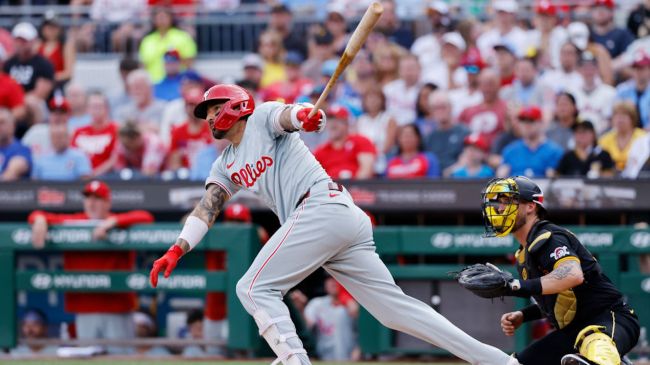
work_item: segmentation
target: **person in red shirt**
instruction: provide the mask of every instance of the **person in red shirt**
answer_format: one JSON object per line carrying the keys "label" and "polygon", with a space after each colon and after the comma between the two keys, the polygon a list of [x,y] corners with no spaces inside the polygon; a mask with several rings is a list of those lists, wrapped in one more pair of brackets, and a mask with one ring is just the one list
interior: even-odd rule
{"label": "person in red shirt", "polygon": [[[83,189],[84,199],[84,212],[69,214],[50,213],[38,210],[31,213],[27,220],[32,227],[32,242],[35,248],[44,248],[49,225],[94,225],[93,238],[97,240],[105,239],[112,228],[126,228],[136,224],[152,223],[154,219],[150,213],[140,210],[123,213],[111,213],[111,190],[107,184],[96,180],[88,183]],[[136,295],[132,291],[123,293],[65,293],[65,311],[76,314],[75,326],[78,339],[94,339],[98,338],[115,339],[126,339],[134,337],[134,329],[131,316],[136,307]],[[63,267],[65,271],[131,271],[135,269],[135,251],[102,251],[75,251],[63,253]],[[114,353],[123,353],[125,349],[108,349]]]}
{"label": "person in red shirt", "polygon": [[328,141],[316,148],[314,155],[328,174],[334,179],[365,179],[373,177],[374,172],[373,168],[376,156],[376,148],[370,140],[363,136],[349,133],[349,112],[344,107],[338,106],[333,106],[326,112],[329,118],[327,126],[328,137]]}
{"label": "person in red shirt", "polygon": [[173,128],[171,132],[170,154],[167,167],[171,170],[176,170],[182,167],[190,169],[192,161],[194,161],[197,153],[212,143],[213,139],[208,123],[201,119],[196,118],[193,113],[194,108],[203,100],[203,90],[197,87],[193,87],[184,93],[185,108],[188,118],[185,122]]}
{"label": "person in red shirt", "polygon": [[290,51],[285,58],[286,72],[287,79],[273,83],[260,91],[264,101],[280,101],[286,103],[293,103],[301,95],[307,94],[309,90],[313,88],[313,82],[309,79],[303,76],[301,68],[304,60],[300,53],[294,51]]}
{"label": "person in red shirt", "polygon": [[148,131],[142,131],[140,126],[134,122],[127,122],[119,128],[119,143],[116,148],[117,160],[115,164],[115,170],[118,171],[125,169],[130,169],[138,175],[142,175],[148,177],[154,176],[160,172],[164,163],[167,153],[167,149],[163,141],[155,133]]}
{"label": "person in red shirt", "polygon": [[504,128],[505,121],[507,113],[507,103],[499,98],[500,80],[498,75],[492,69],[484,69],[479,76],[479,89],[483,97],[483,102],[475,106],[469,107],[462,111],[459,117],[460,122],[467,125],[472,133],[482,135],[487,139],[487,143],[491,146],[494,139]]}
{"label": "person in red shirt", "polygon": [[[10,109],[16,120],[22,120],[26,114],[26,109],[24,101],[24,93],[23,89],[12,77],[7,74],[0,68],[0,107]],[[6,55],[0,45],[0,66],[5,59],[7,55]]]}
{"label": "person in red shirt", "polygon": [[91,118],[91,124],[76,130],[72,138],[72,146],[77,148],[84,152],[90,158],[93,171],[93,176],[99,176],[113,169],[116,161],[116,156],[114,152],[116,146],[118,126],[109,119],[109,107],[107,98],[102,94],[97,92],[89,95],[88,100],[88,108]]}
{"label": "person in red shirt", "polygon": [[386,171],[386,176],[390,179],[405,179],[433,177],[440,177],[440,169],[438,160],[435,155],[429,152],[424,152],[423,149],[422,137],[418,127],[414,124],[408,124],[403,126],[399,129],[397,137],[398,145],[398,155],[389,160]]}
{"label": "person in red shirt", "polygon": [[[204,332],[205,340],[227,340],[223,336],[223,328],[228,325],[226,321],[227,313],[227,303],[225,293],[219,292],[211,292],[206,295]],[[250,224],[253,222],[251,212],[247,206],[237,203],[228,205],[224,211],[224,223],[233,224]],[[226,255],[224,251],[206,251],[205,255],[206,259],[206,269],[209,271],[222,271],[226,270]],[[267,231],[262,227],[258,225],[258,236],[262,245],[268,241],[269,235]],[[212,347],[208,347],[207,352],[211,355],[226,355],[221,348]]]}

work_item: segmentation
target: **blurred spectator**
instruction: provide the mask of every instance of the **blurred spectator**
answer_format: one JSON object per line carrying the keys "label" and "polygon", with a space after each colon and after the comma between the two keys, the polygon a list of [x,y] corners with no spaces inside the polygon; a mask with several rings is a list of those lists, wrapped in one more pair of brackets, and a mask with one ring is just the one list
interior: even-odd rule
{"label": "blurred spectator", "polygon": [[609,120],[611,116],[612,108],[616,94],[615,88],[602,82],[598,75],[598,70],[597,59],[589,50],[582,53],[579,71],[583,81],[581,87],[574,87],[569,90],[575,97],[581,118],[593,122],[597,135],[600,135],[609,129]]}
{"label": "blurred spectator", "polygon": [[70,130],[68,126],[68,122],[70,115],[70,107],[68,101],[57,92],[48,104],[49,112],[49,117],[46,123],[39,123],[31,126],[22,138],[21,143],[28,147],[31,151],[33,157],[36,158],[44,154],[49,154],[53,153],[51,141],[50,128],[53,126],[62,125]]}
{"label": "blurred spectator", "polygon": [[[355,329],[355,323],[358,316],[358,304],[352,299],[345,303],[341,302],[339,298],[340,287],[334,278],[326,277],[324,285],[326,296],[317,297],[310,300],[302,311],[308,328],[313,329],[316,333],[316,353],[321,361],[341,361],[358,360],[354,354],[357,343],[357,335]],[[301,309],[306,298],[300,291],[294,290],[291,295],[297,308]]]}
{"label": "blurred spectator", "polygon": [[91,176],[92,171],[89,159],[84,153],[74,148],[70,148],[70,135],[67,127],[65,123],[58,123],[49,126],[49,138],[51,146],[51,150],[34,157],[34,165],[32,173],[32,178],[36,180],[59,181],[76,181],[81,179],[85,179]]}
{"label": "blurred spectator", "polygon": [[452,105],[452,117],[457,118],[464,109],[479,104],[483,101],[483,96],[479,89],[479,74],[486,66],[479,53],[478,50],[469,50],[463,57],[460,64],[465,68],[467,76],[467,85],[453,90],[450,90],[448,95]]}
{"label": "blurred spectator", "polygon": [[227,140],[219,140],[213,139],[212,143],[199,151],[196,155],[194,161],[191,162],[190,166],[190,179],[194,181],[205,181],[210,173],[211,167],[214,162],[229,143]]}
{"label": "blurred spectator", "polygon": [[374,173],[374,165],[376,157],[376,149],[372,142],[367,138],[357,134],[349,134],[349,121],[350,117],[349,113],[345,108],[338,106],[333,106],[327,111],[328,121],[326,129],[328,134],[328,140],[314,151],[314,155],[328,174],[334,179],[367,179],[373,177]]}
{"label": "blurred spectator", "polygon": [[128,121],[120,127],[118,132],[119,140],[115,150],[116,160],[114,167],[115,171],[121,171],[128,168],[136,177],[142,176],[151,177],[161,172],[163,166],[167,155],[167,148],[158,135],[150,131],[143,130],[142,127],[133,121]]}
{"label": "blurred spectator", "polygon": [[495,54],[495,59],[496,69],[500,78],[500,86],[507,86],[511,85],[515,78],[515,67],[518,57],[517,52],[513,45],[505,42],[500,42],[493,47]]}
{"label": "blurred spectator", "polygon": [[209,125],[205,120],[199,119],[194,116],[194,109],[203,99],[203,92],[197,88],[191,88],[185,95],[187,118],[184,123],[173,128],[171,132],[171,137],[170,152],[167,167],[172,170],[176,170],[180,168],[191,168],[191,162],[195,159],[198,152],[212,143],[213,137]]}
{"label": "blurred spectator", "polygon": [[[193,310],[188,313],[186,320],[187,331],[186,338],[190,339],[201,340],[203,339],[204,331],[203,325],[204,317],[202,310]],[[182,356],[188,358],[198,358],[207,356],[207,355],[203,347],[198,345],[191,345],[184,348],[182,352]]]}
{"label": "blurred spectator", "polygon": [[463,125],[457,124],[451,113],[451,102],[446,92],[442,91],[436,91],[429,97],[429,106],[431,110],[432,117],[436,126],[432,133],[425,140],[425,150],[432,153],[437,157],[441,170],[444,170],[456,162],[463,149],[463,140],[469,133],[468,129]]}
{"label": "blurred spectator", "polygon": [[273,83],[286,80],[286,73],[284,61],[286,51],[283,46],[281,36],[278,32],[271,30],[267,30],[260,35],[259,47],[258,51],[264,62],[262,76],[259,86],[263,88]]}
{"label": "blurred spectator", "polygon": [[517,26],[517,19],[518,5],[516,0],[492,0],[492,10],[496,12],[494,19],[494,27],[482,33],[477,40],[477,45],[482,56],[487,59],[488,63],[495,64],[494,46],[499,43],[510,43],[514,49],[516,54],[521,54],[526,50],[528,43],[528,37],[525,31]]}
{"label": "blurred spectator", "polygon": [[646,37],[650,35],[650,0],[643,0],[630,14],[627,21],[627,27],[634,37],[639,38]]}
{"label": "blurred spectator", "polygon": [[634,37],[627,29],[617,27],[614,23],[614,16],[615,0],[594,0],[591,10],[592,27],[590,32],[592,41],[600,44],[606,48],[612,58],[616,58],[623,53],[628,46],[634,41]]}
{"label": "blurred spectator", "polygon": [[333,45],[333,36],[326,30],[324,26],[316,25],[310,32],[310,36],[308,42],[308,55],[306,60],[302,66],[302,72],[304,76],[315,82],[320,80],[321,66],[323,62],[334,57],[335,53]]}
{"label": "blurred spectator", "polygon": [[9,109],[17,120],[21,120],[26,116],[26,111],[23,88],[9,75],[5,73],[2,66],[7,57],[6,52],[0,48],[0,108],[4,108]]}
{"label": "blurred spectator", "polygon": [[[111,50],[115,52],[126,51],[130,42],[138,40],[141,36],[141,31],[137,25],[141,20],[145,19],[147,8],[147,0],[93,0],[91,3],[90,16],[96,25],[95,38],[94,42],[96,50],[105,52]],[[112,46],[112,50],[107,48]]]}
{"label": "blurred spectator", "polygon": [[610,177],[614,175],[614,162],[608,152],[602,149],[597,143],[597,136],[594,125],[590,121],[586,120],[574,125],[573,129],[575,142],[575,148],[565,152],[557,167],[556,172],[558,176],[579,176],[591,178],[606,177]]}
{"label": "blurred spectator", "polygon": [[[598,61],[599,74],[604,83],[613,84],[614,80],[614,76],[612,68],[612,59],[607,49],[602,45],[593,41],[590,35],[590,31],[586,24],[579,22],[572,22],[567,26],[568,42],[574,45],[579,52],[588,51],[594,55]],[[578,87],[582,85],[574,85]],[[562,60],[559,61],[562,65]]]}
{"label": "blurred spectator", "polygon": [[47,59],[36,53],[35,44],[39,33],[31,23],[22,22],[17,24],[13,29],[12,34],[13,35],[16,49],[14,56],[4,62],[4,71],[8,74],[21,85],[26,93],[32,94],[41,100],[47,100],[49,97],[54,85],[54,69],[51,63]]}
{"label": "blurred spectator", "polygon": [[248,83],[256,94],[259,89],[262,77],[263,72],[264,62],[258,54],[254,53],[250,53],[242,58],[243,78],[237,81],[237,84],[241,86],[242,83]]}
{"label": "blurred spectator", "polygon": [[513,116],[506,118],[504,126],[504,131],[499,134],[494,140],[490,148],[490,154],[488,157],[488,165],[495,169],[501,165],[503,160],[502,155],[504,149],[511,143],[521,138],[521,131],[520,124],[517,118],[517,114],[519,109],[515,109],[518,111],[513,110],[514,114]]}
{"label": "blurred spectator", "polygon": [[517,109],[525,106],[538,105],[544,105],[545,101],[545,91],[538,79],[537,61],[535,57],[522,57],[516,61],[514,72],[514,79],[511,84],[502,88],[499,95],[501,99],[507,101],[508,105]]}
{"label": "blurred spectator", "polygon": [[422,141],[422,137],[419,130],[415,124],[408,124],[400,127],[397,136],[397,155],[389,160],[386,171],[386,177],[390,179],[400,179],[432,177],[440,177],[440,167],[437,159],[431,152],[424,152],[424,147]]}
{"label": "blurred spectator", "polygon": [[163,110],[162,117],[159,127],[159,135],[164,142],[168,145],[170,143],[171,131],[174,127],[184,123],[188,117],[186,107],[185,95],[192,89],[196,88],[201,90],[205,90],[203,83],[197,79],[191,78],[184,78],[181,82],[181,97],[168,102],[166,104]]}
{"label": "blurred spectator", "polygon": [[145,129],[159,132],[160,128],[160,123],[165,106],[165,102],[154,97],[151,80],[148,73],[144,70],[139,69],[131,72],[127,78],[127,84],[128,92],[132,99],[130,103],[127,104],[115,111],[116,121],[122,123],[128,120],[132,120],[137,122]]}
{"label": "blurred spectator", "polygon": [[467,126],[472,133],[485,135],[490,146],[494,139],[504,128],[504,123],[507,112],[507,107],[506,102],[499,98],[499,89],[500,87],[498,75],[493,71],[489,69],[484,69],[479,76],[479,88],[484,99],[481,103],[463,110],[459,116],[459,121]]}
{"label": "blurred spectator", "polygon": [[[156,326],[152,317],[148,313],[140,312],[133,312],[133,321],[135,329],[135,337],[139,339],[145,339],[157,337],[156,334]],[[172,356],[168,349],[162,346],[150,345],[139,345],[141,346],[136,346],[135,351],[137,355],[148,357],[163,357]]]}
{"label": "blurred spectator", "polygon": [[383,34],[390,42],[395,43],[407,49],[413,44],[414,38],[413,32],[406,26],[402,24],[396,13],[396,4],[394,0],[382,0],[381,3],[383,7],[383,12],[376,25],[376,29]]}
{"label": "blurred spectator", "polygon": [[[81,224],[85,223],[93,227],[93,239],[100,240],[106,239],[109,231],[114,228],[127,228],[135,224],[151,223],[154,219],[150,213],[141,210],[122,213],[111,213],[111,190],[104,182],[94,180],[86,184],[82,192],[84,196],[83,204],[84,212],[68,214],[52,213],[37,210],[31,213],[27,220],[32,227],[32,243],[35,248],[44,248],[49,225]],[[136,306],[136,296],[134,292],[100,293],[75,292],[65,294],[65,311],[75,314],[75,326],[78,339],[87,340],[100,338],[125,340],[135,337],[132,314]],[[135,251],[94,250],[92,251],[67,251],[63,253],[63,271],[133,271],[135,267]],[[130,349],[109,347],[108,352],[114,354],[127,353]]]}
{"label": "blurred spectator", "polygon": [[13,39],[10,32],[8,31],[4,28],[0,28],[0,53],[3,53],[7,55],[11,55],[15,52],[14,48]]}
{"label": "blurred spectator", "polygon": [[63,26],[59,22],[54,12],[46,12],[45,17],[40,29],[41,40],[37,44],[38,53],[49,61],[54,68],[54,80],[57,87],[62,89],[67,82],[72,78],[74,65],[76,61],[76,48],[73,40],[65,37]]}
{"label": "blurred spectator", "polygon": [[290,9],[285,4],[277,4],[271,8],[268,27],[281,35],[284,49],[299,53],[303,58],[307,57],[307,46],[305,42],[305,36],[293,23],[293,15]]}
{"label": "blurred spectator", "polygon": [[166,52],[164,56],[165,77],[159,82],[154,85],[154,98],[164,101],[170,101],[181,97],[181,86],[183,79],[190,78],[197,82],[201,82],[201,78],[194,70],[182,70],[181,58],[180,54],[177,50],[173,49]]}
{"label": "blurred spectator", "polygon": [[119,67],[119,71],[121,83],[122,88],[116,93],[110,96],[110,106],[113,113],[131,102],[131,97],[128,92],[127,87],[127,78],[130,73],[140,68],[140,64],[137,60],[127,57],[120,60]]}
{"label": "blurred spectator", "polygon": [[347,31],[347,23],[344,14],[344,7],[335,2],[330,2],[327,6],[327,15],[325,21],[325,26],[328,32],[332,35],[334,51],[338,54],[342,54],[349,38],[349,35]]}
{"label": "blurred spectator", "polygon": [[91,124],[80,128],[75,131],[72,140],[72,146],[78,148],[82,151],[90,158],[93,171],[93,176],[99,176],[112,170],[115,164],[114,151],[116,146],[118,126],[109,119],[109,110],[108,101],[104,95],[100,93],[91,93],[88,98],[88,108],[91,118]]}
{"label": "blurred spectator", "polygon": [[393,44],[390,43],[385,46],[380,47],[372,53],[371,57],[375,66],[376,78],[380,86],[384,86],[398,79],[399,77],[399,65],[401,57],[408,55],[408,53],[403,49]]}
{"label": "blurred spectator", "polygon": [[14,137],[16,121],[12,113],[7,108],[0,108],[0,181],[13,181],[28,177],[32,168],[32,162],[31,151]]}
{"label": "blurred spectator", "polygon": [[628,155],[628,159],[625,168],[621,174],[621,177],[633,179],[640,178],[650,178],[650,134],[647,134],[637,139],[633,142]]}
{"label": "blurred spectator", "polygon": [[425,83],[420,89],[417,96],[416,109],[416,118],[415,123],[418,127],[424,139],[435,129],[435,122],[433,119],[429,103],[430,95],[439,88],[436,85],[431,83]]}
{"label": "blurred spectator", "polygon": [[411,53],[417,56],[421,65],[434,65],[441,62],[441,48],[440,39],[447,30],[450,22],[449,13],[449,7],[445,1],[439,0],[428,1],[426,10],[432,29],[432,31],[418,37],[415,41],[410,49]]}
{"label": "blurred spectator", "polygon": [[401,57],[399,61],[399,78],[384,85],[383,90],[386,100],[386,109],[395,119],[398,125],[403,125],[413,123],[416,118],[416,105],[418,92],[421,86],[420,81],[420,65],[416,56],[408,54]]}
{"label": "blurred spectator", "polygon": [[560,66],[559,68],[546,71],[541,78],[542,86],[556,93],[568,90],[570,88],[582,88],[582,84],[583,80],[577,70],[580,58],[581,50],[574,43],[566,43],[561,47],[560,54]]}
{"label": "blurred spectator", "polygon": [[366,112],[357,119],[356,128],[358,133],[372,141],[377,150],[377,157],[375,165],[375,172],[380,175],[385,171],[386,165],[386,156],[392,149],[395,145],[397,125],[393,117],[385,111],[385,98],[381,90],[375,89],[371,89],[363,96],[363,110]]}
{"label": "blurred spectator", "polygon": [[70,116],[68,121],[68,125],[70,132],[74,132],[78,128],[86,126],[90,124],[91,120],[87,105],[88,97],[86,90],[80,83],[68,83],[65,88],[65,97],[68,102],[70,109]]}
{"label": "blurred spectator", "polygon": [[458,162],[450,167],[444,174],[456,179],[482,179],[489,178],[494,176],[494,170],[487,165],[486,161],[490,147],[485,139],[479,135],[467,135],[464,140],[464,148]]}
{"label": "blurred spectator", "polygon": [[303,77],[301,70],[303,59],[299,53],[291,51],[287,53],[285,60],[286,68],[285,66],[287,79],[283,81],[279,81],[272,84],[260,91],[260,93],[264,101],[280,101],[286,103],[294,103],[294,102],[298,96],[303,95],[311,89],[313,84],[310,79]]}
{"label": "blurred spectator", "polygon": [[635,106],[637,113],[640,117],[641,125],[643,128],[650,129],[650,54],[644,51],[637,54],[633,64],[633,79],[621,84],[617,86],[617,94],[616,99],[632,102]]}
{"label": "blurred spectator", "polygon": [[603,149],[609,153],[616,164],[616,170],[623,171],[627,162],[630,149],[634,141],[644,136],[646,132],[638,127],[638,115],[634,104],[629,101],[621,101],[614,105],[612,116],[612,130],[604,134],[599,140],[599,144]]}
{"label": "blurred spectator", "polygon": [[139,58],[149,73],[152,82],[156,83],[163,79],[165,75],[164,62],[164,56],[167,51],[171,49],[177,50],[180,55],[181,62],[183,67],[187,68],[191,66],[197,53],[197,48],[196,44],[190,35],[185,31],[178,28],[176,24],[170,9],[166,8],[155,8],[152,15],[153,23],[153,30],[143,38],[139,48]]}
{"label": "blurred spectator", "polygon": [[565,150],[569,150],[574,147],[573,132],[573,128],[578,122],[578,118],[579,112],[576,103],[575,97],[570,92],[561,92],[556,98],[555,115],[554,120],[547,130],[546,135],[549,140],[554,142]]}
{"label": "blurred spectator", "polygon": [[563,154],[562,148],[553,142],[545,139],[541,110],[535,106],[522,108],[518,115],[522,138],[511,143],[503,149],[503,164],[497,171],[497,176],[501,177],[505,176],[518,175],[530,177],[542,177],[549,176],[556,167]]}
{"label": "blurred spectator", "polygon": [[433,64],[423,64],[421,79],[434,84],[441,89],[453,89],[467,85],[467,76],[465,68],[461,66],[461,59],[463,54],[466,50],[466,45],[464,40],[458,32],[450,32],[444,34],[441,39],[441,48],[440,61]]}
{"label": "blurred spectator", "polygon": [[[41,310],[35,309],[29,309],[23,316],[20,322],[20,338],[24,340],[45,339],[48,337],[48,323],[46,315]],[[57,347],[52,345],[47,346],[41,345],[28,345],[22,344],[13,349],[10,350],[10,356],[16,358],[30,357],[35,355],[42,356],[48,356],[52,357],[56,356],[57,351]]]}
{"label": "blurred spectator", "polygon": [[568,37],[566,29],[559,24],[558,13],[558,5],[554,4],[551,0],[542,0],[536,3],[535,10],[535,16],[533,20],[534,29],[528,31],[530,46],[536,48],[539,55],[539,62],[542,69],[555,68],[560,67],[560,48],[566,42]]}

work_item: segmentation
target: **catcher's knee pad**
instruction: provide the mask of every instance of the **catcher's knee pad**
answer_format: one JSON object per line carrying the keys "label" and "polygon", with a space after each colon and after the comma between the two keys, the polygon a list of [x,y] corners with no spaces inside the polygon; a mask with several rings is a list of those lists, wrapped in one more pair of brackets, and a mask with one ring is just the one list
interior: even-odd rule
{"label": "catcher's knee pad", "polygon": [[606,334],[601,331],[606,327],[594,325],[590,325],[581,330],[576,339],[575,346],[576,350],[583,356],[590,361],[598,365],[620,365],[621,361],[619,353],[613,340]]}
{"label": "catcher's knee pad", "polygon": [[302,348],[292,348],[287,341],[292,338],[298,338],[296,332],[281,334],[276,324],[280,322],[287,321],[291,322],[290,316],[280,316],[272,319],[267,312],[259,309],[252,314],[259,329],[259,333],[267,342],[271,348],[278,357],[271,365],[276,365],[281,362],[284,365],[301,365],[301,361],[297,354],[306,354],[306,350]]}

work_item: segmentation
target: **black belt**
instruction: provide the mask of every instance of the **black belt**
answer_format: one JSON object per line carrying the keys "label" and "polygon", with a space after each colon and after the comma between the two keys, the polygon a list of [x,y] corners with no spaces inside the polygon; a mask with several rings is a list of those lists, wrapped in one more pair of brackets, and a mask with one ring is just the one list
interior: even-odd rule
{"label": "black belt", "polygon": [[[343,185],[340,184],[335,182],[329,182],[328,185],[328,189],[332,191],[336,191],[343,192]],[[310,189],[304,194],[300,197],[296,205],[296,208],[307,198],[310,196]]]}

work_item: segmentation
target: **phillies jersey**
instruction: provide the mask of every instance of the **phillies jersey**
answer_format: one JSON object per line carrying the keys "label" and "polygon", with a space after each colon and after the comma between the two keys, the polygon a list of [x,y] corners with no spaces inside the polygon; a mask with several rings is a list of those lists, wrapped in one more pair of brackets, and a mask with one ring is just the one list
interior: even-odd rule
{"label": "phillies jersey", "polygon": [[116,145],[118,128],[116,124],[112,123],[108,123],[104,128],[98,130],[91,125],[77,129],[72,138],[71,145],[83,151],[89,158],[93,169],[101,165],[111,157]]}
{"label": "phillies jersey", "polygon": [[278,102],[268,102],[258,106],[248,119],[246,127],[239,145],[229,145],[213,164],[205,185],[217,184],[231,196],[241,189],[249,190],[257,194],[274,212],[282,224],[294,209],[302,196],[316,183],[331,179],[302,141],[297,133],[288,133],[280,126],[279,119],[281,112],[291,106]]}

